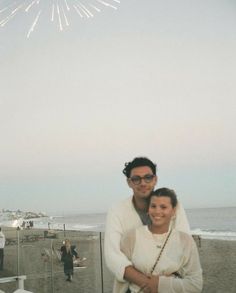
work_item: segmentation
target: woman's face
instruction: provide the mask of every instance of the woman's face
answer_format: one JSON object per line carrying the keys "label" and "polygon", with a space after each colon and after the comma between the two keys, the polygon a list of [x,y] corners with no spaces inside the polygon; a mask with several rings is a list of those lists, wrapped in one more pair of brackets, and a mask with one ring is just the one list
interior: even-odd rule
{"label": "woman's face", "polygon": [[70,246],[70,241],[69,240],[65,240],[65,244],[66,246]]}
{"label": "woman's face", "polygon": [[149,208],[148,211],[153,226],[156,227],[160,228],[164,230],[168,231],[169,225],[172,217],[174,216],[175,212],[175,208],[172,207],[171,200],[169,197],[165,196],[158,197],[154,196],[151,197]]}

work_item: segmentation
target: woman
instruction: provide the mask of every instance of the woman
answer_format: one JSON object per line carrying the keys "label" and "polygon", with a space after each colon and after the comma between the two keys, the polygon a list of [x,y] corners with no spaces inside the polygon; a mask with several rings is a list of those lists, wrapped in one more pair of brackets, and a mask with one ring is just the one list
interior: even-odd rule
{"label": "woman", "polygon": [[202,271],[199,259],[198,251],[194,241],[191,236],[183,232],[178,231],[172,228],[170,224],[172,217],[174,217],[177,204],[177,200],[175,192],[167,188],[161,188],[151,193],[148,213],[152,223],[148,226],[142,226],[127,233],[122,240],[121,245],[122,250],[132,262],[136,270],[147,276],[147,280],[150,279],[154,280],[157,291],[152,290],[144,284],[140,284],[136,278],[131,276],[129,286],[130,292],[150,292],[167,293],[171,292],[180,293],[197,293],[202,291]]}
{"label": "woman", "polygon": [[70,240],[66,239],[65,242],[65,243],[61,248],[61,260],[64,264],[64,272],[67,277],[66,281],[70,281],[72,280],[73,270],[73,258],[76,257],[76,259],[78,255],[75,249],[75,246],[71,246]]}

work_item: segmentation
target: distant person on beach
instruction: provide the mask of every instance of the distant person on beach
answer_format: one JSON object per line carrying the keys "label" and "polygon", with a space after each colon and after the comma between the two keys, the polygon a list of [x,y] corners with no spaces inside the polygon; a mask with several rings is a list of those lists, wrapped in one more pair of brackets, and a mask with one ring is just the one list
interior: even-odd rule
{"label": "distant person on beach", "polygon": [[34,224],[32,219],[29,223],[30,224],[30,228],[33,228]]}
{"label": "distant person on beach", "polygon": [[78,255],[75,249],[76,247],[71,245],[71,243],[69,239],[66,239],[62,247],[61,248],[61,261],[63,262],[64,266],[64,274],[65,274],[67,278],[66,281],[71,281],[72,279],[74,269],[73,262],[74,258],[77,258],[78,256]]}
{"label": "distant person on beach", "polygon": [[[107,215],[104,248],[105,257],[107,266],[115,276],[115,280],[113,292],[120,292],[117,288],[118,281],[123,282],[127,280],[130,281],[130,272],[132,275],[134,269],[130,260],[121,252],[120,245],[121,237],[130,230],[141,226],[150,224],[150,220],[147,214],[149,197],[155,186],[158,179],[156,173],[156,165],[152,161],[145,157],[135,157],[132,161],[125,164],[125,168],[123,169],[123,173],[126,177],[128,186],[132,189],[133,195],[124,200],[110,209]],[[178,202],[176,209],[176,214],[172,224],[176,229],[190,234],[189,224],[184,210],[181,204]],[[139,278],[144,280],[146,285],[150,288],[155,288],[157,293],[157,284],[154,284],[141,273],[137,272],[136,272]]]}
{"label": "distant person on beach", "polygon": [[30,229],[30,222],[28,220],[26,223],[26,228],[29,229]]}
{"label": "distant person on beach", "polygon": [[[148,211],[151,223],[146,226],[141,226],[131,230],[124,235],[121,240],[121,249],[136,269],[157,284],[157,290],[152,292],[165,293],[174,293],[185,292],[198,293],[202,291],[202,272],[196,243],[190,235],[184,232],[176,230],[172,225],[172,219],[175,215],[177,203],[177,197],[173,190],[166,188],[161,188],[151,193]],[[145,293],[145,281],[137,278],[135,270],[132,276],[133,282],[125,284],[120,281],[120,288],[128,289],[132,292],[140,292],[142,289]]]}
{"label": "distant person on beach", "polygon": [[4,251],[5,243],[6,241],[5,236],[2,231],[1,226],[0,228],[0,270],[3,270],[4,260]]}

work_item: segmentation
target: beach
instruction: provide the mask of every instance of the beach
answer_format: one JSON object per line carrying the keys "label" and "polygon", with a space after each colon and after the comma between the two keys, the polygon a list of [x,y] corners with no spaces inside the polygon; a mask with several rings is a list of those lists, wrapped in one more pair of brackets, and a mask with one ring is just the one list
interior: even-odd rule
{"label": "beach", "polygon": [[[18,232],[14,229],[8,229],[4,232],[8,241],[5,249],[4,270],[0,272],[0,278],[19,275],[26,275],[25,289],[35,293],[72,292],[103,292],[107,293],[112,291],[113,276],[106,267],[103,257],[103,249],[100,249],[100,242],[103,247],[103,233],[93,232],[65,231],[48,231],[37,229],[24,230]],[[208,239],[201,239],[201,243],[196,240],[198,246],[201,264],[203,269],[203,276],[204,282],[203,293],[236,293],[236,241]],[[59,250],[65,237],[71,239],[72,244],[76,245],[80,257],[87,258],[79,267],[74,269],[74,274],[72,282],[66,282],[63,270],[63,266],[59,258]],[[0,284],[0,289],[7,293],[13,292],[17,287],[16,282]],[[20,245],[17,245],[18,241]]]}

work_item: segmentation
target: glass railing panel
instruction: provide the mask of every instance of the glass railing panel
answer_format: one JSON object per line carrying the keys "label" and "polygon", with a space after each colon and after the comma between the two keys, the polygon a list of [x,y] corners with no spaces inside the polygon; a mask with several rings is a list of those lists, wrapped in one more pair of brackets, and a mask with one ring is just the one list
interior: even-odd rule
{"label": "glass railing panel", "polygon": [[25,229],[19,231],[20,244],[19,247],[19,263],[18,267],[19,275],[26,275],[27,278],[24,283],[25,285],[25,289],[30,291],[37,292],[52,292],[52,270],[51,253],[52,239],[46,237],[44,230],[36,229]]}
{"label": "glass railing panel", "polygon": [[[6,228],[3,230],[6,237],[6,245],[4,251],[4,270],[0,272],[0,278],[19,276],[27,276],[24,285],[26,290],[39,293],[81,292],[90,293],[107,293],[112,292],[113,280],[113,276],[106,266],[104,258],[104,233],[96,232],[67,231],[51,230],[19,230]],[[203,270],[203,276],[204,282],[203,293],[215,292],[217,286],[223,292],[234,293],[235,289],[235,283],[234,272],[236,249],[235,240],[230,238],[218,239],[206,239],[202,237],[194,236],[199,251],[200,259]],[[85,260],[80,262],[80,266],[74,268],[74,273],[72,282],[67,282],[63,269],[63,263],[61,262],[60,249],[63,243],[66,238],[70,239],[72,245],[75,245],[80,258]],[[1,283],[0,279],[0,289],[6,292],[14,292],[18,287],[18,282]]]}
{"label": "glass railing panel", "polygon": [[200,243],[197,241],[200,258],[201,265],[203,270],[203,288],[202,293],[219,292],[236,293],[236,281],[235,277],[236,259],[236,241],[235,237],[225,236],[221,239],[207,239],[202,237]]}
{"label": "glass railing panel", "polygon": [[76,250],[78,254],[80,260],[79,266],[74,267],[74,273],[73,277],[72,282],[66,281],[66,276],[64,275],[63,264],[60,260],[54,261],[53,280],[54,292],[64,292],[65,290],[68,292],[98,292],[102,292],[101,274],[100,249],[100,244],[99,233],[93,232],[64,231],[58,234],[57,239],[54,239],[53,247],[54,253],[58,255],[58,251],[59,252],[62,245],[62,241],[66,238],[70,240],[72,245],[76,246]]}
{"label": "glass railing panel", "polygon": [[104,293],[108,293],[112,292],[113,284],[114,280],[114,276],[112,274],[108,269],[105,262],[104,253],[104,232],[100,233],[101,241],[100,239],[102,254],[102,261],[103,275],[102,273],[103,279],[103,291]]}
{"label": "glass railing panel", "polygon": [[[2,272],[1,270],[0,273],[0,278],[6,278],[14,276],[17,276],[18,272],[17,271],[17,258],[18,246],[17,231],[14,227],[14,229],[10,228],[2,227],[2,230],[4,234],[6,239],[4,251],[4,259],[3,263],[4,263]],[[14,282],[0,283],[0,289],[5,291],[6,292],[12,292],[18,288],[17,284],[14,280]]]}

